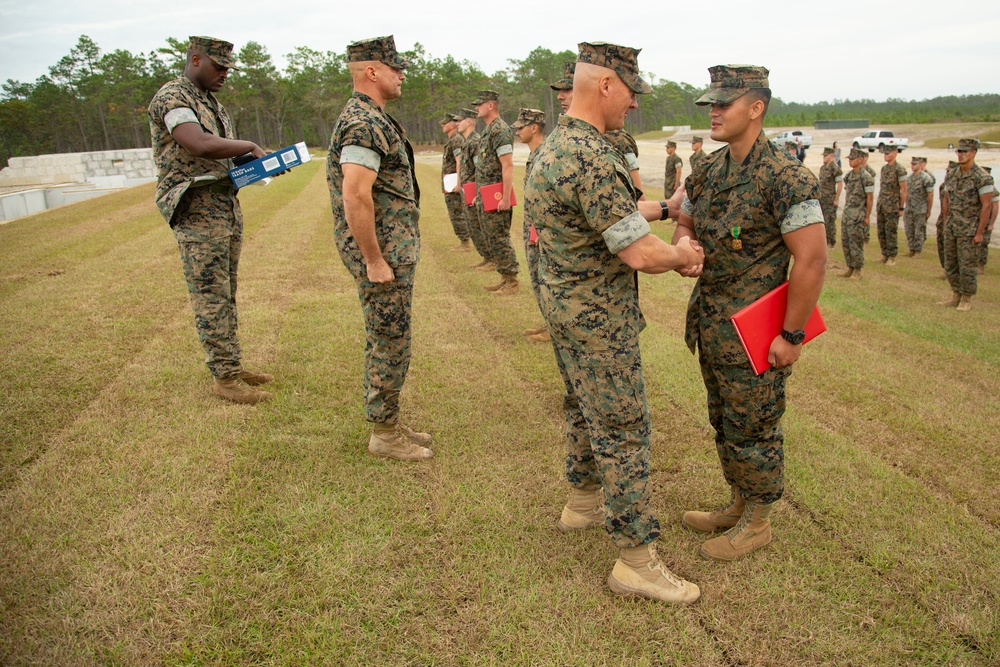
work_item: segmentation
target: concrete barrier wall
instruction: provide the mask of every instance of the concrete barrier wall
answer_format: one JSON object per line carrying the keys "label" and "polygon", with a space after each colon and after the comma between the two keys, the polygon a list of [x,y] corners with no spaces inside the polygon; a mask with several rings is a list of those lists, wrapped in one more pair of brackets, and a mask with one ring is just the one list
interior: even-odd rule
{"label": "concrete barrier wall", "polygon": [[156,172],[150,148],[43,155],[10,158],[8,166],[0,172],[0,186],[23,186],[89,182],[102,187],[124,187],[155,180]]}

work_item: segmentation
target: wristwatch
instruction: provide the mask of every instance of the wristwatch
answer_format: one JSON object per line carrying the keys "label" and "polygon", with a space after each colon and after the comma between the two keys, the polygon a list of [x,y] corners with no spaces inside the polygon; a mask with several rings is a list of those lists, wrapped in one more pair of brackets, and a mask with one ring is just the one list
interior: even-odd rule
{"label": "wristwatch", "polygon": [[661,216],[659,220],[662,221],[667,220],[669,216],[669,212],[668,203],[666,200],[660,200],[659,203],[661,207]]}
{"label": "wristwatch", "polygon": [[793,345],[799,345],[803,343],[805,336],[805,331],[800,329],[795,331],[790,332],[783,329],[781,333],[782,338]]}

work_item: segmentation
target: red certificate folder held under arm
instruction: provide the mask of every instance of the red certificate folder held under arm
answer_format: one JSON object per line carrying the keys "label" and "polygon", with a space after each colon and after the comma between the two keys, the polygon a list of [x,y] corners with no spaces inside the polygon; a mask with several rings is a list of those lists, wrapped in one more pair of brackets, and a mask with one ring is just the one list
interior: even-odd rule
{"label": "red certificate folder held under arm", "polygon": [[463,184],[462,187],[465,198],[465,202],[467,206],[471,206],[474,204],[476,196],[476,182],[468,182]]}
{"label": "red certificate folder held under arm", "polygon": [[[503,182],[480,187],[479,190],[483,205],[483,210],[488,212],[497,210],[498,204],[502,198],[503,192]],[[517,204],[515,195],[512,188],[510,204],[512,208]]]}
{"label": "red certificate folder held under arm", "polygon": [[[771,343],[782,331],[786,312],[788,283],[786,282],[736,313],[731,319],[755,373],[759,375],[771,367],[767,359]],[[826,330],[826,326],[817,306],[813,311],[805,327],[805,344]]]}

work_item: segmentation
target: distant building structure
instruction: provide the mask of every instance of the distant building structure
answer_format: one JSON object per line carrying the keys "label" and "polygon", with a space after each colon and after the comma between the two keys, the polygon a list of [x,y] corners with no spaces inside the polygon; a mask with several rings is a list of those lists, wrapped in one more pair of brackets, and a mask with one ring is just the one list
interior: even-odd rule
{"label": "distant building structure", "polygon": [[833,129],[862,129],[870,127],[870,119],[844,119],[842,120],[817,120],[813,122],[814,129],[820,129],[824,130]]}

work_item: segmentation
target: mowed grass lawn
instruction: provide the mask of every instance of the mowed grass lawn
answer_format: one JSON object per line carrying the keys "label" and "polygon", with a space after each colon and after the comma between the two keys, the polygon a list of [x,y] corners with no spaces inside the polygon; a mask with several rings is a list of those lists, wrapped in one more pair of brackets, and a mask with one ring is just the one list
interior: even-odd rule
{"label": "mowed grass lawn", "polygon": [[[356,291],[335,250],[322,159],[241,196],[247,226],[240,273],[241,334],[247,366],[275,373],[274,401],[254,408],[215,399],[195,336],[174,239],[152,204],[153,186],[140,187],[0,226],[0,350],[0,664],[23,665],[996,665],[1000,658],[1000,451],[1000,269],[993,259],[969,314],[934,306],[947,292],[932,246],[921,258],[883,267],[874,241],[862,283],[829,276],[821,303],[830,331],[808,346],[790,381],[786,419],[787,493],[773,515],[774,543],[750,559],[727,566],[698,558],[701,536],[680,527],[683,509],[712,507],[725,498],[697,364],[682,342],[683,313],[692,284],[675,274],[639,280],[646,319],[642,348],[653,419],[653,504],[663,526],[662,552],[674,570],[702,586],[703,600],[688,609],[614,597],[605,584],[617,552],[601,532],[565,536],[554,528],[564,499],[561,384],[549,346],[528,343],[520,333],[540,320],[527,281],[517,297],[494,297],[480,288],[496,276],[471,271],[472,253],[457,253],[433,167],[421,164],[423,245],[415,295],[414,356],[403,402],[407,421],[435,434],[437,456],[428,463],[407,464],[370,457],[360,395],[364,333]],[[520,246],[520,206],[512,235]]]}

